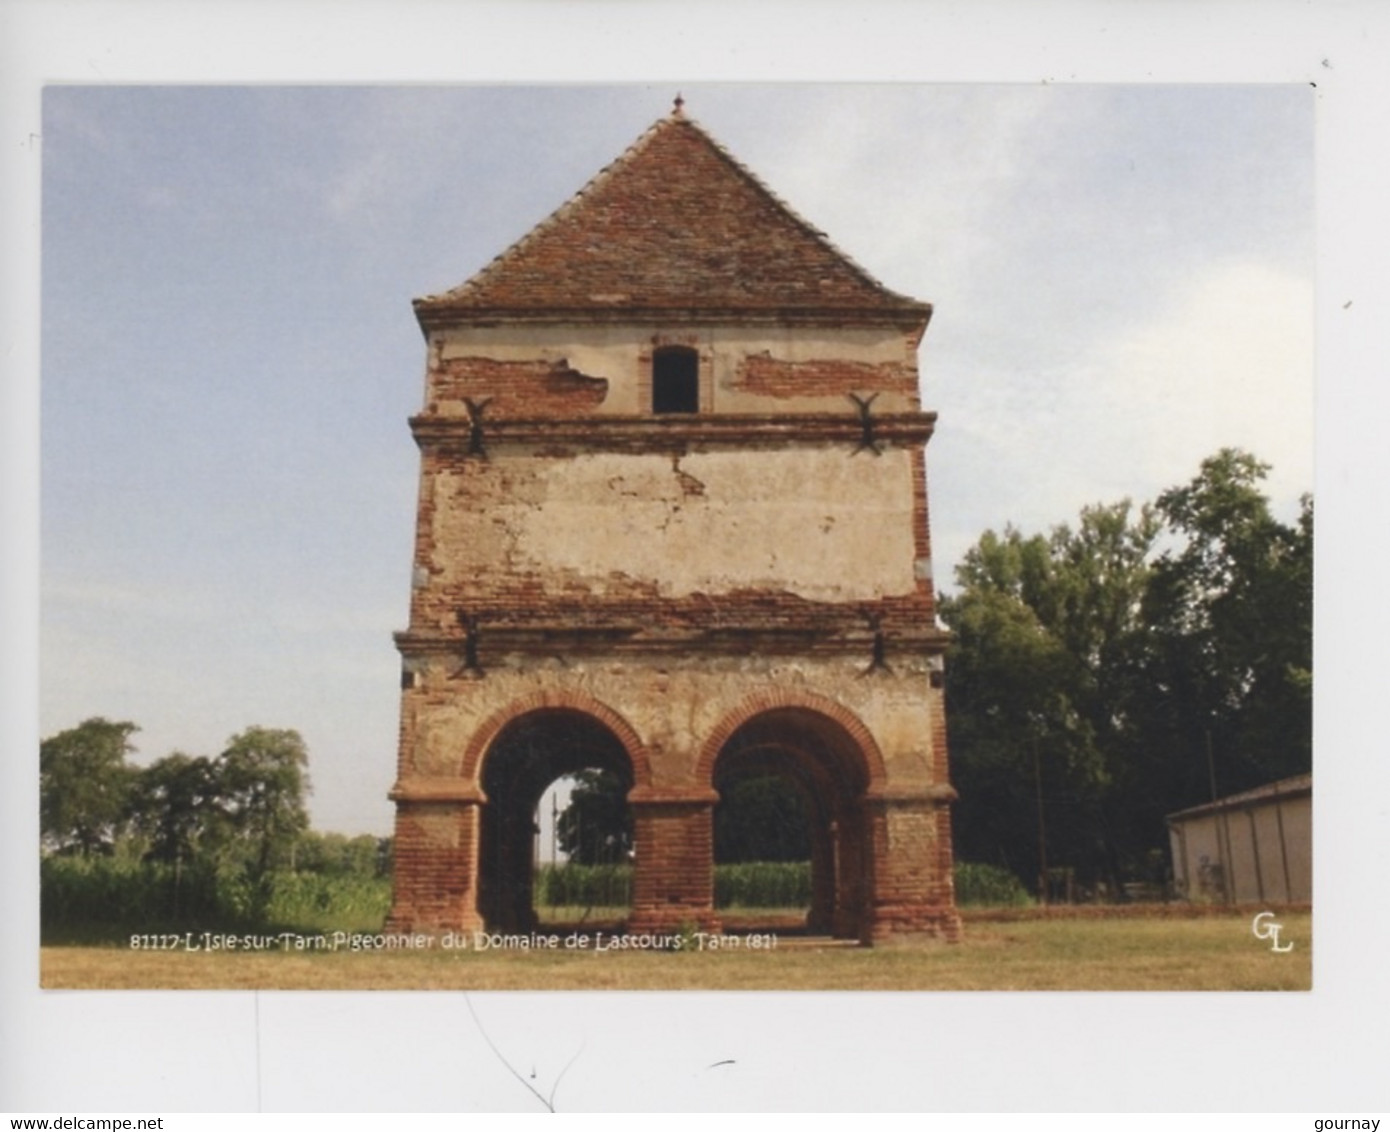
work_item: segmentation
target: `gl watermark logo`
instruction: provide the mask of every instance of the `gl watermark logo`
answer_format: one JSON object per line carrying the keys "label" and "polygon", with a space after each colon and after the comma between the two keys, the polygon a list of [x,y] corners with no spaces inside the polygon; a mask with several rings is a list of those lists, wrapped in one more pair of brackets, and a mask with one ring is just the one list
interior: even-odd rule
{"label": "gl watermark logo", "polygon": [[1294,945],[1291,941],[1281,945],[1280,936],[1283,925],[1274,920],[1274,913],[1266,911],[1258,914],[1252,919],[1252,932],[1256,939],[1271,941],[1271,951],[1278,953],[1285,953],[1293,950]]}

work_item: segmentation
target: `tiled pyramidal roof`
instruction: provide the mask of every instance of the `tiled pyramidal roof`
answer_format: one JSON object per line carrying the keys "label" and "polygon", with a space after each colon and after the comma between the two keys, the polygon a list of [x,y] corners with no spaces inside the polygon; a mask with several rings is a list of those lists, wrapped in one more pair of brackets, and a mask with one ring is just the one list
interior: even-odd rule
{"label": "tiled pyramidal roof", "polygon": [[829,312],[923,319],[931,307],[886,289],[789,208],[678,108],[655,124],[563,206],[458,288],[414,302],[421,323],[493,313],[523,316],[573,311],[585,315],[729,311],[767,314]]}

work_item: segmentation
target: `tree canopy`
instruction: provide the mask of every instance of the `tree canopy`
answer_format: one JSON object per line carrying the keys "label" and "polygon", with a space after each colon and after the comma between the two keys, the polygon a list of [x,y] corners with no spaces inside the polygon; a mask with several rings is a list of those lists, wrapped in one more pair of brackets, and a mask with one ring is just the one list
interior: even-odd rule
{"label": "tree canopy", "polygon": [[125,760],[134,751],[129,737],[139,729],[130,722],[112,722],[98,716],[40,742],[40,810],[42,839],[58,852],[75,852],[85,856],[110,850],[126,821],[137,772]]}
{"label": "tree canopy", "polygon": [[621,863],[628,860],[633,846],[632,825],[626,802],[627,785],[619,775],[606,770],[586,769],[573,776],[575,782],[568,805],[559,815],[556,832],[559,847],[573,863],[588,865]]}
{"label": "tree canopy", "polygon": [[941,616],[957,637],[947,664],[948,723],[954,781],[961,796],[954,818],[958,858],[1005,865],[1030,883],[1038,877],[1044,851],[1049,865],[1074,868],[1085,884],[1159,878],[1166,841],[1163,815],[1210,799],[1213,778],[1222,794],[1309,769],[1311,762],[1312,502],[1306,496],[1297,523],[1279,524],[1259,486],[1269,468],[1245,453],[1228,448],[1205,461],[1194,480],[1163,493],[1154,504],[1136,507],[1129,502],[1085,508],[1075,526],[1057,526],[1047,536],[987,531],[957,569],[957,592],[942,597]]}
{"label": "tree canopy", "polygon": [[[719,864],[749,861],[792,861],[809,859],[810,849],[805,800],[787,780],[778,775],[753,775],[736,778],[720,786],[721,800],[713,816],[714,859]],[[558,844],[570,861],[579,864],[603,864],[627,861],[634,847],[632,825],[626,802],[627,787],[619,776],[603,770],[585,770],[574,776],[575,782],[567,807],[559,814],[556,831]]]}
{"label": "tree canopy", "polygon": [[737,778],[720,786],[721,799],[713,815],[714,861],[719,864],[765,861],[799,861],[811,858],[806,801],[788,779],[776,774],[759,774]]}
{"label": "tree canopy", "polygon": [[309,826],[305,800],[309,787],[307,771],[308,757],[304,742],[296,731],[251,727],[232,738],[217,761],[217,775],[220,788],[220,806],[233,836],[248,852],[251,872],[259,878],[288,857],[290,847]]}
{"label": "tree canopy", "polygon": [[[143,767],[127,764],[134,724],[92,719],[41,742],[41,889],[44,930],[121,923],[146,932],[158,925],[267,925],[286,922],[271,916],[318,916],[331,900],[343,899],[349,916],[380,900],[378,879],[391,873],[392,839],[310,831],[305,801],[309,788],[306,745],[296,731],[251,727],[232,737],[215,758],[174,752]],[[100,861],[63,859],[78,855],[110,858]]]}
{"label": "tree canopy", "polygon": [[1152,725],[1166,731],[1174,745],[1189,752],[1211,746],[1218,757],[1219,786],[1226,792],[1258,785],[1275,777],[1306,771],[1311,768],[1313,503],[1305,494],[1294,525],[1276,522],[1258,485],[1269,468],[1245,453],[1227,449],[1203,463],[1201,474],[1190,483],[1160,495],[1157,507],[1184,544],[1159,559],[1144,611],[1154,630],[1153,676],[1162,710]]}
{"label": "tree canopy", "polygon": [[177,863],[192,859],[202,847],[212,848],[224,834],[221,788],[217,766],[213,760],[175,752],[155,762],[139,773],[132,795],[132,808],[135,825],[149,840],[148,858]]}
{"label": "tree canopy", "polygon": [[141,769],[126,762],[136,725],[95,718],[43,741],[40,748],[41,828],[45,847],[59,853],[110,853],[119,843],[147,860],[181,864],[196,861],[206,868],[238,870],[259,890],[272,870],[290,864],[294,845],[309,830],[305,800],[309,787],[306,746],[296,731],[251,727],[232,737],[216,759],[174,752]]}

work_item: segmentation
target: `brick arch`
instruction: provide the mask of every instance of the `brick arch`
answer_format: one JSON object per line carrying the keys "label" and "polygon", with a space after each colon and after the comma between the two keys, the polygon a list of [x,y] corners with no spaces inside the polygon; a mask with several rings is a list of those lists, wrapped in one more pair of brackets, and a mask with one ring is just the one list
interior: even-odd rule
{"label": "brick arch", "polygon": [[652,777],[650,759],[645,745],[635,730],[618,712],[584,693],[559,689],[543,689],[512,703],[489,716],[473,733],[463,757],[460,773],[464,780],[481,785],[480,770],[483,757],[502,730],[513,721],[538,710],[570,710],[589,716],[604,725],[618,740],[625,750],[632,768],[634,786],[650,786]]}
{"label": "brick arch", "polygon": [[883,784],[887,775],[881,750],[869,729],[855,714],[834,700],[818,694],[783,688],[769,688],[753,693],[731,712],[727,713],[710,733],[702,746],[696,767],[696,781],[702,785],[712,786],[715,763],[721,751],[739,728],[757,716],[779,709],[799,709],[820,715],[838,725],[856,745],[863,757],[870,789]]}

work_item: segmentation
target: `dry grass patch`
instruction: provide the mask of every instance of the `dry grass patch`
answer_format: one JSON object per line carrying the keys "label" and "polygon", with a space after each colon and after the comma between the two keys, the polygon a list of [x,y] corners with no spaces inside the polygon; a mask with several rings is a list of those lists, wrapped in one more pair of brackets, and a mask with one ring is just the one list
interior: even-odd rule
{"label": "dry grass patch", "polygon": [[45,947],[41,953],[41,983],[45,988],[284,989],[654,990],[687,989],[814,990],[1306,990],[1311,988],[1311,916],[1306,913],[1281,914],[1284,940],[1294,942],[1294,951],[1277,955],[1253,936],[1244,914],[1190,919],[1049,920],[968,923],[963,943],[865,948],[782,937],[776,950],[753,950],[743,947],[687,952],[470,951],[269,953],[134,951],[121,947]]}

